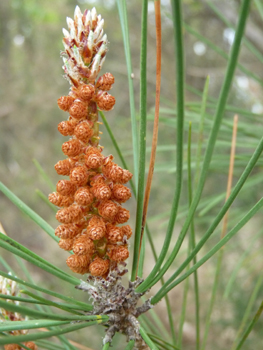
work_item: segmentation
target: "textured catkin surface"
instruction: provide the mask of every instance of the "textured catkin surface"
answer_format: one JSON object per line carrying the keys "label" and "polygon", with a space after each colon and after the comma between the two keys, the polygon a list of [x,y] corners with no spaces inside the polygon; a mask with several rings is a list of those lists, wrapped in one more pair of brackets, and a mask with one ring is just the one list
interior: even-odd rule
{"label": "textured catkin surface", "polygon": [[111,265],[115,266],[129,257],[128,244],[127,240],[131,237],[132,231],[130,225],[118,226],[124,224],[128,221],[130,216],[129,211],[121,206],[132,196],[130,190],[124,185],[132,178],[132,174],[113,162],[113,156],[105,156],[101,145],[98,116],[98,110],[108,111],[112,109],[115,103],[115,98],[108,93],[114,82],[114,77],[110,72],[98,77],[107,51],[107,36],[103,34],[103,19],[97,14],[95,9],[82,13],[77,6],[74,16],[74,20],[67,18],[69,31],[63,29],[65,51],[63,55],[65,77],[71,85],[69,94],[58,99],[58,107],[68,113],[68,119],[59,123],[58,130],[63,136],[72,136],[69,140],[63,143],[62,150],[67,158],[56,163],[55,168],[59,175],[69,176],[69,180],[61,180],[57,182],[56,191],[49,195],[49,201],[60,208],[55,217],[62,224],[57,227],[55,234],[60,237],[59,246],[65,250],[73,250],[73,254],[67,260],[67,264],[73,272],[82,274],[90,272],[94,276],[107,276]]}

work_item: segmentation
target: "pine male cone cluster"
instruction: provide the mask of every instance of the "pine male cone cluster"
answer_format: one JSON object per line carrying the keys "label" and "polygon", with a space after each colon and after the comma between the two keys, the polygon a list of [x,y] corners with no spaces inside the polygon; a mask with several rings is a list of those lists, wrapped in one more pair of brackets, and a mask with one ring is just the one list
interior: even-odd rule
{"label": "pine male cone cluster", "polygon": [[62,249],[69,251],[73,250],[73,254],[67,259],[67,264],[73,272],[81,274],[90,273],[94,276],[107,276],[111,265],[126,260],[129,255],[127,240],[131,237],[132,231],[130,225],[123,225],[129,220],[129,211],[121,206],[132,196],[130,190],[124,185],[132,178],[132,174],[113,162],[113,156],[104,156],[102,152],[103,148],[99,144],[100,137],[98,115],[98,110],[107,111],[111,110],[115,103],[115,98],[108,93],[115,79],[111,73],[106,73],[97,79],[107,51],[107,36],[103,34],[103,20],[96,12],[95,8],[91,11],[86,11],[82,14],[78,6],[74,14],[74,20],[67,18],[69,31],[63,29],[64,36],[63,41],[65,49],[63,60],[65,76],[71,84],[69,95],[58,99],[59,108],[69,113],[68,120],[60,122],[57,128],[62,135],[72,137],[62,144],[62,151],[68,157],[58,162],[55,166],[57,174],[70,177],[57,182],[56,191],[49,195],[49,201],[60,208],[55,216],[60,223],[54,234],[60,238],[59,245]]}
{"label": "pine male cone cluster", "polygon": [[[0,294],[8,295],[13,296],[17,296],[19,293],[19,289],[16,282],[12,280],[0,276]],[[16,321],[23,321],[25,320],[23,316],[16,312],[16,313],[7,310],[3,308],[0,308],[0,323],[2,318],[3,320]],[[7,350],[24,350],[26,349],[17,344],[6,344],[8,345],[4,345],[4,349]],[[17,330],[13,331],[8,332],[14,336],[19,335],[24,335],[28,333],[28,330]],[[32,350],[37,350],[37,346],[35,343],[31,342],[26,342],[23,344]],[[7,300],[9,303],[13,303],[17,305],[20,303],[17,301],[11,300]]]}

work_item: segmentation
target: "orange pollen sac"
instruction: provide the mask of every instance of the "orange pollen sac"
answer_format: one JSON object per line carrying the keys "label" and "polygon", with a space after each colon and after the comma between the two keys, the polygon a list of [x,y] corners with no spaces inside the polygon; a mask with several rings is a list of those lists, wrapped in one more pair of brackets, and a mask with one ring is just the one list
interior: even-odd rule
{"label": "orange pollen sac", "polygon": [[92,186],[91,190],[93,194],[97,199],[101,200],[105,200],[110,199],[111,195],[111,190],[110,188],[107,184],[103,183],[98,182],[100,183],[96,183]]}
{"label": "orange pollen sac", "polygon": [[109,220],[113,220],[114,218],[117,214],[119,209],[117,205],[113,201],[109,200],[108,200],[101,202],[99,206],[98,207],[99,214],[104,218]]}
{"label": "orange pollen sac", "polygon": [[97,149],[93,147],[90,147],[87,151],[85,157],[85,165],[89,168],[94,169],[99,167],[102,165],[104,158],[100,151]]}
{"label": "orange pollen sac", "polygon": [[92,255],[94,253],[95,247],[92,239],[90,238],[86,235],[83,235],[74,240],[73,250],[74,254],[79,255],[86,255],[88,254]]}
{"label": "orange pollen sac", "polygon": [[109,270],[109,266],[110,264],[109,260],[103,260],[102,258],[98,257],[96,257],[90,265],[89,268],[89,272],[94,276],[103,276],[107,274]]}
{"label": "orange pollen sac", "polygon": [[36,344],[30,341],[31,342],[26,342],[23,344],[32,350],[37,350],[38,348]]}
{"label": "orange pollen sac", "polygon": [[86,167],[82,166],[78,166],[80,167],[76,167],[71,170],[69,176],[70,174],[70,180],[75,184],[79,186],[83,186],[87,183],[89,176],[89,174]]}
{"label": "orange pollen sac", "polygon": [[72,197],[67,196],[63,196],[56,192],[54,192],[50,194],[48,198],[51,203],[57,206],[62,207],[67,207],[74,203],[74,198]]}
{"label": "orange pollen sac", "polygon": [[108,256],[114,261],[118,262],[125,261],[129,256],[129,252],[127,247],[125,246],[111,246],[109,249]]}
{"label": "orange pollen sac", "polygon": [[128,240],[132,235],[132,230],[130,226],[128,225],[123,226],[121,228],[122,234],[124,237],[125,235]]}
{"label": "orange pollen sac", "polygon": [[75,193],[76,189],[76,185],[71,182],[72,181],[66,180],[59,180],[56,186],[57,193],[58,191],[61,195],[68,196],[73,195]]}
{"label": "orange pollen sac", "polygon": [[97,88],[104,91],[109,91],[111,88],[115,80],[113,75],[110,73],[106,73],[98,79],[96,84],[96,88]]}
{"label": "orange pollen sac", "polygon": [[87,117],[87,108],[85,104],[84,104],[80,101],[75,101],[71,107],[70,106],[69,112],[71,116],[79,120]]}
{"label": "orange pollen sac", "polygon": [[115,98],[111,95],[106,92],[103,91],[99,91],[96,96],[95,98],[96,98],[97,105],[100,110],[108,111],[112,109],[115,104]]}
{"label": "orange pollen sac", "polygon": [[59,108],[64,111],[68,111],[72,104],[73,104],[74,100],[75,99],[71,96],[63,96],[61,97],[57,100],[57,101]]}
{"label": "orange pollen sac", "polygon": [[90,205],[93,202],[94,198],[94,197],[89,188],[89,187],[85,186],[87,187],[83,187],[79,188],[75,194],[75,197],[74,197],[77,204],[84,206]]}
{"label": "orange pollen sac", "polygon": [[8,344],[4,346],[4,349],[7,350],[21,350],[21,347],[19,345],[15,344]]}
{"label": "orange pollen sac", "polygon": [[132,179],[133,174],[127,170],[125,168],[123,171],[122,177],[120,182],[124,184],[125,183],[126,183]]}
{"label": "orange pollen sac", "polygon": [[65,224],[57,227],[55,231],[55,235],[61,238],[66,239],[73,238],[81,233],[84,227],[83,225],[71,224]]}
{"label": "orange pollen sac", "polygon": [[122,229],[114,225],[110,224],[108,224],[107,227],[107,231],[106,236],[107,240],[111,243],[115,243],[120,242],[123,240],[124,233],[123,233]]}
{"label": "orange pollen sac", "polygon": [[62,249],[63,249],[67,251],[72,250],[73,246],[74,239],[60,239],[59,243],[59,247]]}
{"label": "orange pollen sac", "polygon": [[78,90],[78,94],[81,99],[86,102],[89,102],[92,98],[95,92],[95,89],[93,85],[91,84],[85,85],[87,84],[84,84],[80,86]]}
{"label": "orange pollen sac", "polygon": [[112,195],[114,200],[118,201],[119,203],[123,203],[127,201],[131,196],[131,192],[126,186],[119,184],[115,184],[112,190]]}
{"label": "orange pollen sac", "polygon": [[123,184],[131,180],[131,179],[133,175],[127,170],[123,169],[112,161],[110,161],[105,165],[103,166],[102,171],[105,176],[110,179],[114,182],[121,183]]}
{"label": "orange pollen sac", "polygon": [[68,141],[64,143],[63,142],[62,149],[63,153],[68,156],[71,157],[72,157],[76,156],[80,154],[82,149],[82,145],[80,141],[76,139],[72,139]]}
{"label": "orange pollen sac", "polygon": [[[4,346],[4,349],[7,350],[20,350],[25,349],[21,347],[17,344],[8,344]],[[37,350],[38,348],[36,344],[32,342],[25,342],[24,345],[30,349],[33,350]]]}
{"label": "orange pollen sac", "polygon": [[76,223],[80,221],[81,220],[83,216],[83,212],[81,208],[77,205],[71,205],[70,207],[64,208],[59,210],[56,215],[56,218],[59,222],[67,224],[68,223]]}
{"label": "orange pollen sac", "polygon": [[114,218],[114,221],[120,224],[122,224],[128,221],[130,217],[129,211],[127,209],[120,207],[119,208],[118,212]]}
{"label": "orange pollen sac", "polygon": [[64,136],[69,136],[73,135],[74,131],[75,128],[77,124],[77,120],[70,120],[68,121],[63,121],[58,124],[58,131]]}
{"label": "orange pollen sac", "polygon": [[69,267],[73,272],[81,274],[87,273],[89,271],[90,257],[89,255],[72,255],[67,258],[66,262]]}
{"label": "orange pollen sac", "polygon": [[36,344],[30,341],[31,342],[26,342],[23,344],[32,350],[37,350],[38,348]]}
{"label": "orange pollen sac", "polygon": [[94,132],[93,131],[90,126],[87,122],[84,121],[77,125],[74,130],[74,134],[76,137],[78,139],[83,142],[88,142],[91,137],[92,137]]}
{"label": "orange pollen sac", "polygon": [[106,233],[106,227],[105,223],[102,218],[97,216],[93,216],[90,220],[87,229],[87,233],[89,237],[93,240],[98,240],[104,237]]}
{"label": "orange pollen sac", "polygon": [[70,172],[73,167],[74,169],[75,161],[72,159],[64,159],[66,160],[62,160],[57,163],[56,162],[55,169],[59,176],[60,175],[70,175]]}

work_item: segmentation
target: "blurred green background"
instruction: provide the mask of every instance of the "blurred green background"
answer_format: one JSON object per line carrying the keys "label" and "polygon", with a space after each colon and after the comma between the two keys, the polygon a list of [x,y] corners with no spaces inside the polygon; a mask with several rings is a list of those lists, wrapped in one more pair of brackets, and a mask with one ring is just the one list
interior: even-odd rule
{"label": "blurred green background", "polygon": [[[130,116],[126,65],[117,7],[114,0],[77,1],[69,0],[12,0],[0,2],[0,70],[1,74],[0,89],[0,180],[55,228],[57,224],[54,213],[35,192],[37,188],[47,195],[51,192],[31,160],[37,159],[55,185],[59,178],[54,169],[54,164],[64,157],[60,147],[66,139],[57,130],[57,124],[67,118],[67,114],[58,109],[56,102],[61,95],[67,95],[69,86],[63,75],[60,53],[63,49],[61,28],[66,27],[66,16],[73,17],[75,5],[79,5],[82,11],[86,8],[91,9],[94,5],[105,21],[105,28],[110,44],[102,73],[111,72],[115,77],[115,83],[111,93],[117,98],[114,110],[105,114],[132,171],[133,166],[129,114]],[[233,109],[226,112],[219,143],[216,149],[217,158],[212,162],[211,169],[204,193],[206,199],[215,198],[226,190],[232,123],[232,119],[237,108],[247,110],[248,114],[240,113],[240,128],[238,132],[236,166],[234,181],[238,178],[262,131],[263,101],[263,76],[262,63],[247,47],[242,47],[240,61],[254,77],[237,70],[229,102]],[[161,116],[159,139],[160,148],[157,157],[156,170],[149,210],[149,224],[157,247],[161,246],[164,235],[172,199],[175,173],[175,154],[174,150],[175,130],[173,125],[175,100],[175,71],[170,2],[166,0],[162,2],[162,59]],[[228,301],[220,296],[214,313],[208,349],[227,349],[232,343],[254,284],[262,270],[262,235],[252,244],[253,239],[263,224],[259,215],[227,247],[221,282],[222,295],[230,275],[239,259],[251,243],[251,248],[239,272]],[[209,96],[217,100],[225,72],[226,60],[200,39],[184,29],[186,82],[189,87],[202,91],[208,74],[210,77]],[[5,198],[0,194],[0,220],[8,234],[45,258],[66,269],[65,260],[68,254],[59,249],[54,242]],[[235,32],[222,21],[205,1],[184,0],[183,5],[185,22],[228,55]],[[141,1],[127,1],[136,104],[139,111],[139,86]],[[148,94],[149,120],[152,119],[155,90],[155,26],[153,1],[149,1],[148,52]],[[253,2],[245,36],[263,57],[262,19]],[[254,172],[258,182],[242,193],[235,206],[236,214],[247,211],[262,194],[259,167]],[[212,259],[200,272],[201,304],[201,316],[204,320],[216,259]],[[188,88],[185,100],[198,103],[187,106],[187,120],[193,121],[193,140],[196,139],[200,98]],[[193,295],[190,295],[184,338],[184,349],[194,349]],[[240,1],[216,0],[214,3],[226,19],[235,24]],[[224,196],[211,208],[207,208],[207,214],[197,219],[197,231],[200,237],[224,200]],[[260,349],[257,344],[263,344],[260,334],[261,320],[243,349]],[[179,287],[170,293],[177,323],[183,289]],[[103,126],[103,135],[101,143],[104,147],[104,154],[117,155]],[[210,127],[213,110],[213,105],[208,112],[205,128],[205,142]],[[126,206],[131,212],[131,226],[134,227],[135,203],[133,198]],[[184,207],[187,203],[187,185],[185,185],[182,201],[181,218],[185,217]],[[147,247],[147,261],[145,265],[145,274],[150,271],[153,261]],[[43,277],[38,270],[31,268],[34,278],[43,282]],[[152,125],[150,120],[147,143],[150,149]],[[96,342],[102,339],[95,338],[85,344],[99,348]],[[50,288],[64,288],[56,285],[56,281],[46,280]],[[211,239],[212,245],[218,241],[218,235]],[[183,259],[187,244],[178,259]],[[181,228],[179,221],[174,234]],[[160,303],[156,308],[161,310],[164,304]],[[263,297],[262,288],[257,300]],[[162,315],[165,325],[168,320]],[[13,257],[7,257],[11,264]],[[218,342],[214,343],[216,334]]]}

